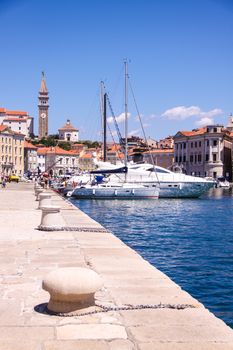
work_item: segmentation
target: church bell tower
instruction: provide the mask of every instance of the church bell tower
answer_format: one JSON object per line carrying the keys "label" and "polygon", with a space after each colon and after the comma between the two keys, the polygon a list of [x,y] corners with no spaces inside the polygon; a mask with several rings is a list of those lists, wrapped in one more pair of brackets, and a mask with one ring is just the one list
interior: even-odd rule
{"label": "church bell tower", "polygon": [[38,98],[39,100],[38,106],[39,110],[39,130],[38,135],[40,139],[48,136],[48,110],[49,106],[48,101],[49,100],[47,87],[46,84],[44,72],[42,72],[42,76],[40,89]]}

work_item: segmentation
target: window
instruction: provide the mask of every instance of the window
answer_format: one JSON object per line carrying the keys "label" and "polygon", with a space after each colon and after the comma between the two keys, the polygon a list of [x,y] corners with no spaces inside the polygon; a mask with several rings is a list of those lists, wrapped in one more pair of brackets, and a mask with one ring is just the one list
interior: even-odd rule
{"label": "window", "polygon": [[213,172],[213,177],[216,178],[217,176],[217,172]]}
{"label": "window", "polygon": [[213,153],[213,162],[216,162],[217,160],[217,154],[215,153]]}
{"label": "window", "polygon": [[207,140],[207,147],[209,147],[209,140]]}
{"label": "window", "polygon": [[195,164],[197,161],[197,155],[195,153],[194,160]]}
{"label": "window", "polygon": [[213,140],[213,146],[217,146],[217,140]]}
{"label": "window", "polygon": [[176,155],[175,160],[176,164],[178,161],[178,157]]}
{"label": "window", "polygon": [[209,154],[206,154],[205,159],[207,161],[209,161]]}
{"label": "window", "polygon": [[201,154],[198,154],[198,162],[201,162],[202,158]]}
{"label": "window", "polygon": [[190,161],[192,164],[193,160],[193,155],[190,155]]}
{"label": "window", "polygon": [[186,149],[186,143],[184,143],[184,149]]}
{"label": "window", "polygon": [[217,128],[214,128],[214,132],[217,132]]}
{"label": "window", "polygon": [[186,162],[186,156],[184,154],[183,158],[183,162]]}
{"label": "window", "polygon": [[199,147],[201,147],[201,141],[199,141]]}
{"label": "window", "polygon": [[193,142],[191,142],[191,148],[193,148]]}
{"label": "window", "polygon": [[195,149],[197,146],[197,142],[195,142]]}

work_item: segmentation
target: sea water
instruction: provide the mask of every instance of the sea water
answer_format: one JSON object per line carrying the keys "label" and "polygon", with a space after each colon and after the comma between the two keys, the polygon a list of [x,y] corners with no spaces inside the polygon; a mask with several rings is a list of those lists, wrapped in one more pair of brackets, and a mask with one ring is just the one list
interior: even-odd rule
{"label": "sea water", "polygon": [[215,189],[208,192],[208,194],[198,199],[170,199],[148,200],[71,200],[75,205],[94,219],[110,230],[125,243],[136,251],[153,265],[162,271],[194,297],[204,304],[207,308],[233,328],[233,197],[232,190]]}

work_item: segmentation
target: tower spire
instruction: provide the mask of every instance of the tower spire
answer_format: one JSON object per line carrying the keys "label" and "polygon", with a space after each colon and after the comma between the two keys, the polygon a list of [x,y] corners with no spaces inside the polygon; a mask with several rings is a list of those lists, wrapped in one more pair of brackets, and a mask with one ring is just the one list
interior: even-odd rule
{"label": "tower spire", "polygon": [[45,74],[43,70],[42,72],[42,76],[40,90],[39,92],[43,94],[44,93],[48,93],[48,92],[45,79]]}

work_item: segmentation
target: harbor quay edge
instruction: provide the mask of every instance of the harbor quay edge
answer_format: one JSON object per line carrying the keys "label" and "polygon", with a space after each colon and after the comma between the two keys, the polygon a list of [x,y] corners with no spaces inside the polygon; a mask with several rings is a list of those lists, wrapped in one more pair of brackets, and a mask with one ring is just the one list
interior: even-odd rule
{"label": "harbor quay edge", "polygon": [[[54,206],[59,206],[63,220],[70,229],[57,231],[46,231],[37,229],[41,221],[41,211],[35,198],[33,183],[11,183],[5,188],[0,188],[0,265],[1,298],[0,303],[0,350],[71,350],[75,349],[84,350],[90,349],[103,350],[213,350],[233,350],[233,330],[207,310],[203,305],[182,289],[167,276],[147,262],[137,253],[98,223],[56,193],[51,191],[51,199]],[[42,287],[42,281],[47,274],[57,268],[82,267],[94,270],[100,277],[104,285],[95,295],[95,306],[81,310],[76,314],[66,315],[54,315],[46,312],[46,306],[49,300],[49,295]],[[179,304],[186,307],[179,309]]]}

